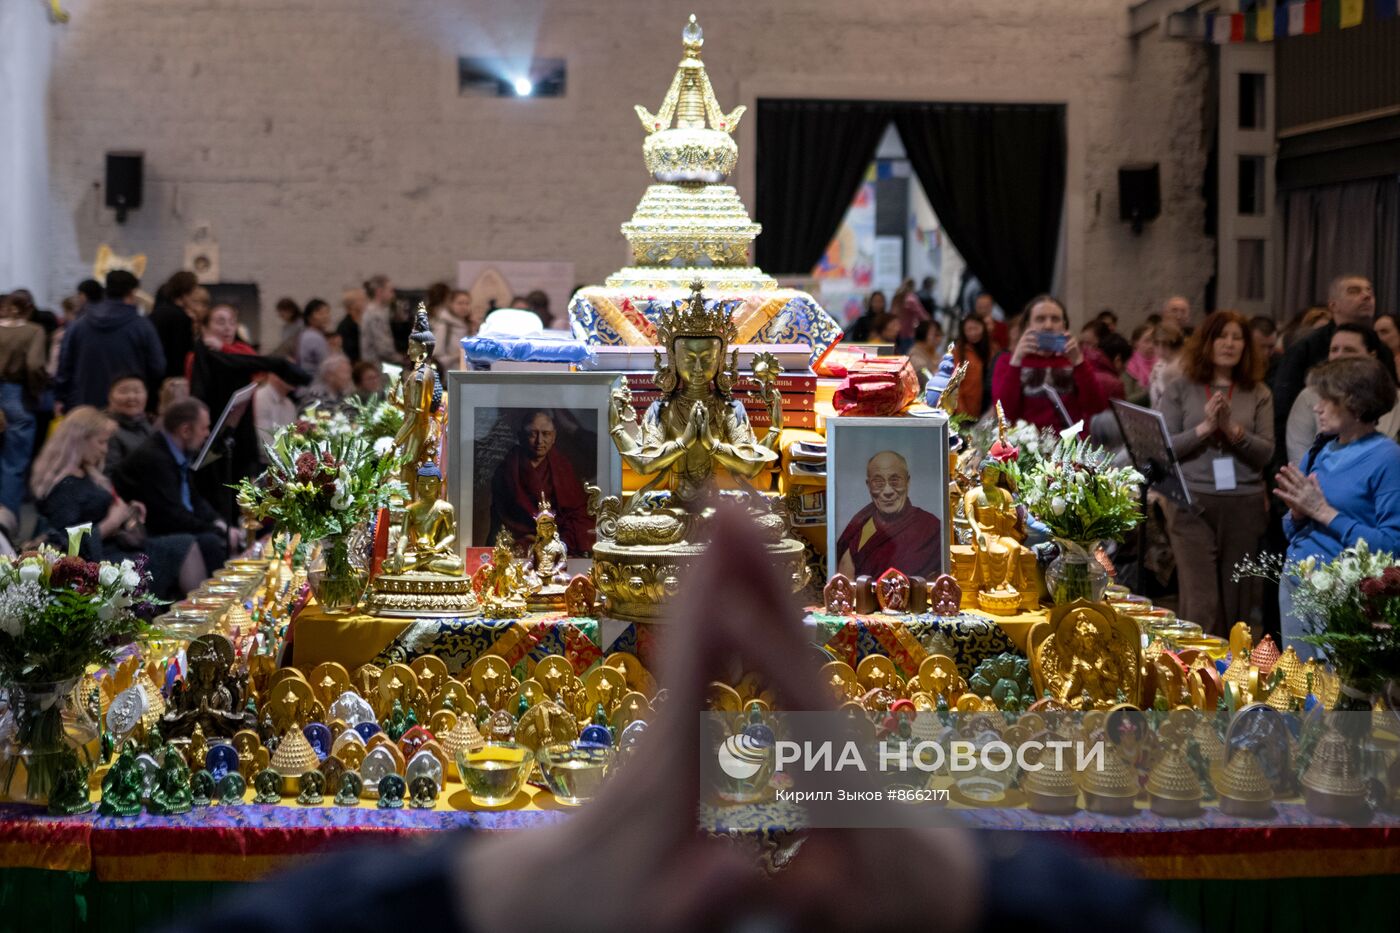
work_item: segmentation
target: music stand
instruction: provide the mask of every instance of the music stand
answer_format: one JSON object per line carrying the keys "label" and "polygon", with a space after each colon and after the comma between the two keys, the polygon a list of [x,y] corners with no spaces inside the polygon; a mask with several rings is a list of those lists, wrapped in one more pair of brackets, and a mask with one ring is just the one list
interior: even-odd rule
{"label": "music stand", "polygon": [[[234,433],[246,415],[257,387],[256,383],[249,383],[233,393],[210,433],[198,455],[191,464],[190,471],[194,472],[215,463],[221,464],[220,484],[226,488],[232,487],[234,481],[233,466]],[[229,527],[238,527],[238,510],[236,497],[229,495]]]}
{"label": "music stand", "polygon": [[1195,507],[1173,447],[1168,427],[1161,412],[1113,398],[1111,405],[1132,464],[1147,480],[1139,496],[1143,517],[1137,532],[1138,561],[1136,584],[1142,589],[1147,514],[1147,498],[1149,491],[1155,490],[1180,508],[1193,511]]}

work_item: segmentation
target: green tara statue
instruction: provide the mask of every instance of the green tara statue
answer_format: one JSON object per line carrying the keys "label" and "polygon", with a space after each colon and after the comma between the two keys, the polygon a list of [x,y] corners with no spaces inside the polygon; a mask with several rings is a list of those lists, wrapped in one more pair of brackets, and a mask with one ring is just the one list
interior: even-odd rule
{"label": "green tara statue", "polygon": [[103,779],[101,787],[102,794],[98,810],[99,814],[104,816],[133,817],[141,813],[143,784],[142,773],[136,759],[136,749],[134,743],[127,743],[122,748],[117,758]]}

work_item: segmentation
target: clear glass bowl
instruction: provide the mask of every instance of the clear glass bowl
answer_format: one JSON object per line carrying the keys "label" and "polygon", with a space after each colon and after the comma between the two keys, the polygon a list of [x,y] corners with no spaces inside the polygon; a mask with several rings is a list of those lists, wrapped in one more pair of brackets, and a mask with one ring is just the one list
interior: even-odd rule
{"label": "clear glass bowl", "polygon": [[457,763],[462,782],[473,802],[481,806],[498,806],[510,803],[520,793],[536,761],[528,748],[513,742],[488,744],[476,750],[460,750],[457,755]]}
{"label": "clear glass bowl", "polygon": [[552,745],[539,750],[537,756],[546,785],[557,800],[568,805],[578,805],[595,796],[602,784],[616,754],[611,747],[588,743],[565,743]]}

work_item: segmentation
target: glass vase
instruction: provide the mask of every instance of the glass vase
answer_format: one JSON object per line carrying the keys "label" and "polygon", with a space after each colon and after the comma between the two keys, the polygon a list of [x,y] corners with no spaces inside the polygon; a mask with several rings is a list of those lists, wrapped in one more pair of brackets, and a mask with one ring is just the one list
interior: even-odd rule
{"label": "glass vase", "polygon": [[1102,601],[1108,582],[1108,573],[1093,554],[1098,542],[1080,543],[1056,538],[1060,553],[1046,568],[1046,583],[1053,605],[1060,606],[1081,599],[1095,602]]}
{"label": "glass vase", "polygon": [[75,763],[90,769],[100,753],[100,732],[84,704],[72,701],[76,679],[55,682],[14,683],[7,685],[8,708],[0,728],[0,796],[9,801],[47,805],[64,771]]}
{"label": "glass vase", "polygon": [[323,611],[330,613],[341,613],[353,610],[364,593],[368,580],[368,572],[352,558],[351,534],[330,536],[321,540],[315,554],[307,566],[307,581]]}

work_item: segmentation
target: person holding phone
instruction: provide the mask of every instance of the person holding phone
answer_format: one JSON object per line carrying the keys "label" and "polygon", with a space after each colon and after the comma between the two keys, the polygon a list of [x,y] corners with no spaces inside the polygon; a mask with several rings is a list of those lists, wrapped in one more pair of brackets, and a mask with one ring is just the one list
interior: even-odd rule
{"label": "person holding phone", "polygon": [[1079,343],[1070,333],[1068,316],[1063,304],[1050,295],[1040,295],[1030,300],[1022,314],[1022,332],[1011,352],[997,360],[992,382],[993,400],[1001,402],[1008,419],[1026,421],[1040,427],[1062,429],[1082,420],[1086,426],[1092,416],[1106,409],[1108,404]]}

